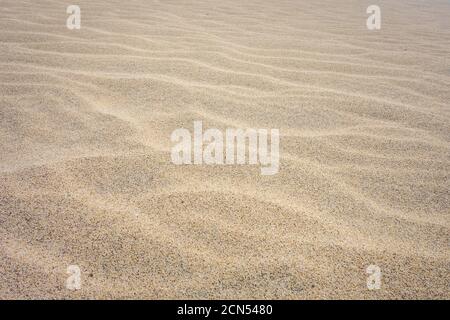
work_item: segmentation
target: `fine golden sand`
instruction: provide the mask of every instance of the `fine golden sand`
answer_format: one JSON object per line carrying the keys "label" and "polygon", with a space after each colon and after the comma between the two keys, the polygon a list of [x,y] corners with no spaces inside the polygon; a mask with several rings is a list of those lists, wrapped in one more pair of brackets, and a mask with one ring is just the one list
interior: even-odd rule
{"label": "fine golden sand", "polygon": [[[382,29],[376,32],[366,29],[366,8],[375,1],[242,0],[152,0],[76,0],[81,9],[81,30],[68,30],[66,9],[72,2],[52,0],[1,0],[0,9],[0,298],[223,298],[319,299],[324,298],[449,298],[450,234],[450,3],[445,0],[376,1],[382,11]],[[170,160],[171,132],[182,127],[192,130],[194,120],[203,121],[204,128],[275,128],[280,130],[280,169],[278,175],[261,176],[259,166],[175,166]],[[82,289],[73,292],[66,288],[67,266],[78,265],[82,271]],[[382,269],[382,289],[368,291],[366,268],[374,263]]]}

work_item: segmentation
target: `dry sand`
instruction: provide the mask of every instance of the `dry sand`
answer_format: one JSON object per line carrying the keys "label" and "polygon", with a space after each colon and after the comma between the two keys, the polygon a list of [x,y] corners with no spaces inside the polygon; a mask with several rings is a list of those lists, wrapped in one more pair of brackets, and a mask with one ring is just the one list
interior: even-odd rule
{"label": "dry sand", "polygon": [[[446,1],[376,1],[382,9],[382,30],[370,32],[366,27],[366,8],[375,1],[255,1],[76,0],[81,9],[81,30],[66,29],[66,1],[1,0],[0,11],[0,299],[9,298],[309,298],[449,298],[450,180],[450,3]],[[276,176],[261,176],[257,166],[174,166],[170,160],[170,132],[181,127],[192,128],[193,120],[202,120],[205,127],[278,128],[281,134],[280,171]],[[366,286],[366,266],[376,263],[382,270],[382,289],[369,292]],[[78,265],[82,270],[82,288],[76,292],[65,289],[68,265]]]}

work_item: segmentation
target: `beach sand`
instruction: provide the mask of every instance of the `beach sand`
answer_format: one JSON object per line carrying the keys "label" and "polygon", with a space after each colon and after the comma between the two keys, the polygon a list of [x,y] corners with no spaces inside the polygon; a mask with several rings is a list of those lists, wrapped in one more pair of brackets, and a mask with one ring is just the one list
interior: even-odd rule
{"label": "beach sand", "polygon": [[[450,3],[446,1],[377,1],[382,13],[382,30],[368,31],[366,9],[373,1],[222,0],[218,1],[76,0],[81,9],[81,30],[69,30],[66,25],[68,2],[52,0],[31,1],[1,0],[0,9],[0,299],[54,298],[153,299],[326,299],[449,299],[450,267]],[[171,161],[171,133],[178,128],[192,129],[198,119],[205,128],[274,128],[280,130],[280,169],[277,175],[262,176],[258,165],[176,166]],[[66,288],[67,268],[72,264],[81,267],[81,289],[72,291]],[[367,266],[378,265],[382,274],[380,290],[367,290]]]}

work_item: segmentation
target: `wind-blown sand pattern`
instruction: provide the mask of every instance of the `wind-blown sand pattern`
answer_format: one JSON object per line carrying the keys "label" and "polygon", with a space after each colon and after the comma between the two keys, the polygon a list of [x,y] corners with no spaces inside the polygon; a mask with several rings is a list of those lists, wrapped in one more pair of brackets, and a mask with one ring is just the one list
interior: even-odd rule
{"label": "wind-blown sand pattern", "polygon": [[[0,298],[223,298],[313,299],[328,298],[434,298],[449,299],[450,186],[450,3],[446,1],[376,1],[382,9],[382,30],[366,30],[366,9],[373,1],[224,0],[220,1],[82,0],[76,2],[81,8],[81,30],[66,29],[66,1],[1,0],[0,13]],[[280,172],[275,176],[260,176],[259,166],[176,166],[170,162],[171,131],[184,127],[191,130],[195,120],[202,120],[205,128],[278,128],[280,132]],[[66,290],[67,266],[78,265],[82,271],[82,288],[76,291]],[[366,268],[373,263],[382,269],[382,289],[368,291]]]}

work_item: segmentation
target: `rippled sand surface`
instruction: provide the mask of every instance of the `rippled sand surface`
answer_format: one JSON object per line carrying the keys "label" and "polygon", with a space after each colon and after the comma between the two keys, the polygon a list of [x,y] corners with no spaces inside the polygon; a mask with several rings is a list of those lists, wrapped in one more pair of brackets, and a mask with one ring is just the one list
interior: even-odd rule
{"label": "rippled sand surface", "polygon": [[[260,298],[283,299],[357,298],[449,298],[450,234],[450,5],[448,1],[377,1],[382,11],[382,30],[370,32],[366,26],[368,1],[225,0],[221,1],[80,0],[81,30],[66,29],[66,1],[1,0],[0,13],[0,298]],[[280,172],[274,176],[261,176],[258,166],[176,166],[170,162],[171,133],[182,126],[191,130],[195,119],[210,128],[276,128],[280,130]],[[78,265],[82,271],[82,288],[76,291],[66,290],[67,266]],[[382,289],[368,291],[366,268],[374,263],[382,269]]]}

